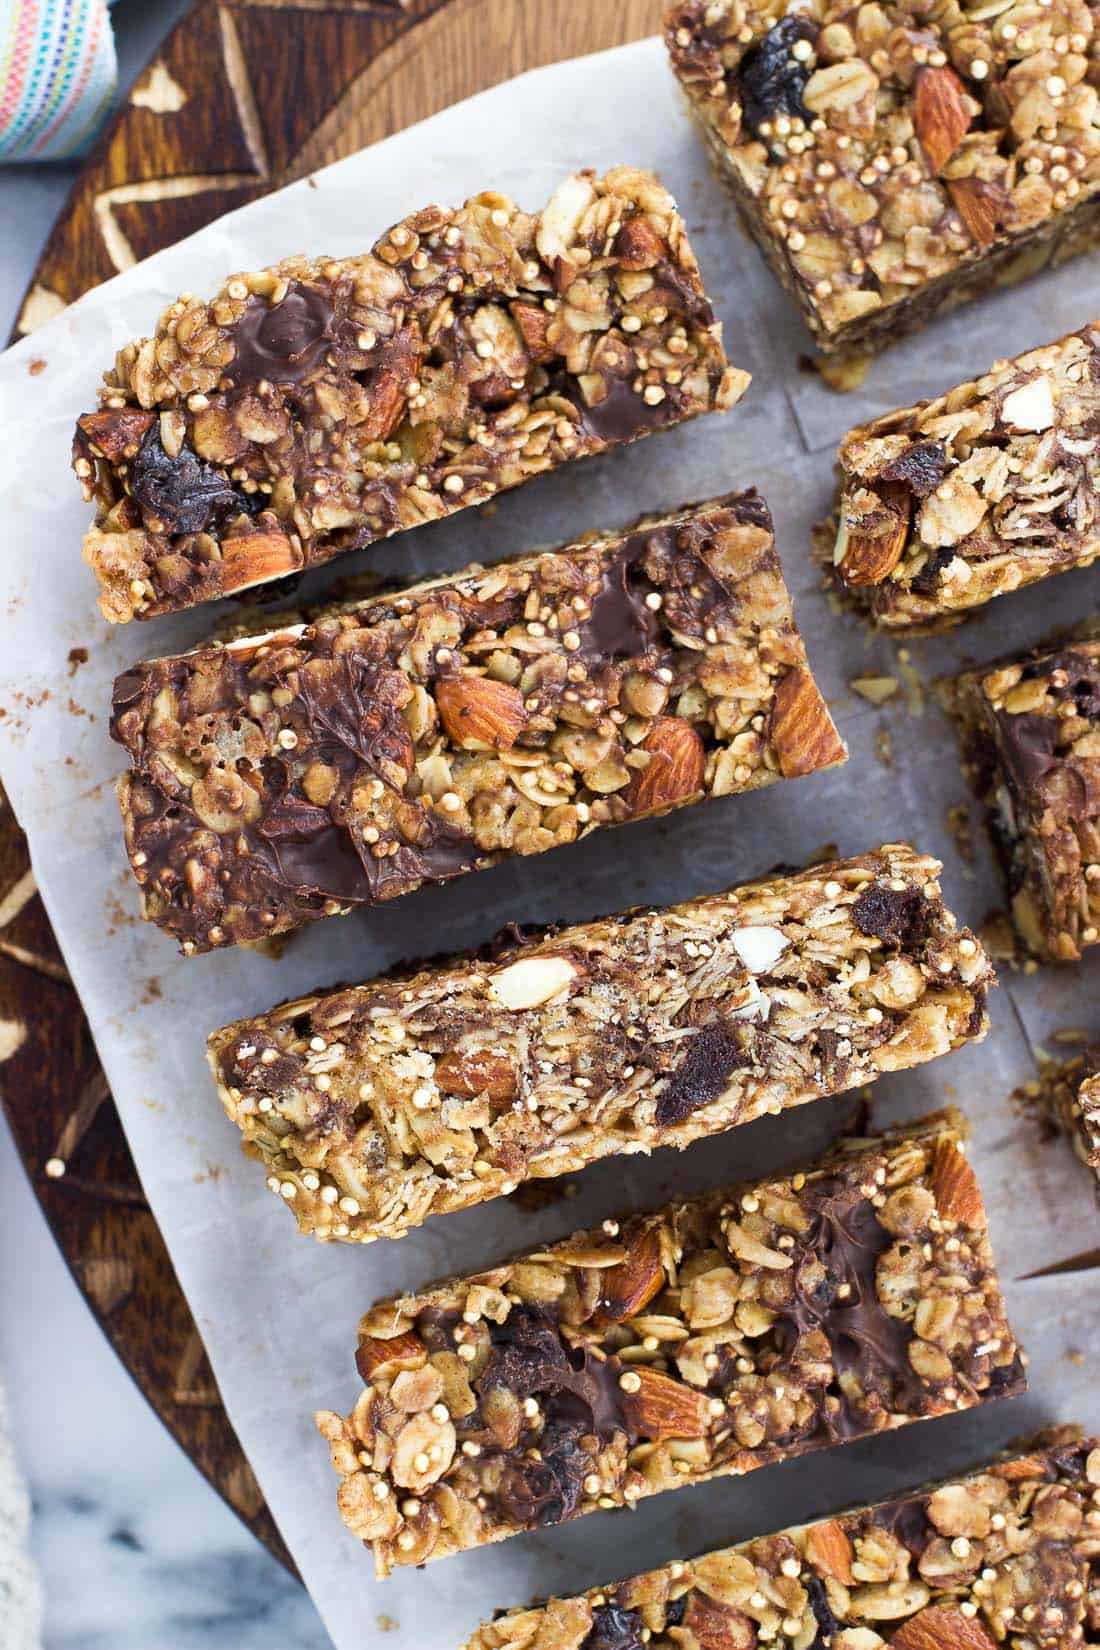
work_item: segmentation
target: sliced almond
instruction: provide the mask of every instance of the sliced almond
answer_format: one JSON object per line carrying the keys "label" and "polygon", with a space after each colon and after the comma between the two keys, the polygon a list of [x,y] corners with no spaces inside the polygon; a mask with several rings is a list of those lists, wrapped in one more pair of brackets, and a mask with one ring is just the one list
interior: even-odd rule
{"label": "sliced almond", "polygon": [[709,1402],[704,1394],[655,1370],[640,1365],[629,1373],[638,1377],[641,1386],[635,1391],[621,1391],[622,1407],[632,1428],[640,1437],[654,1441],[675,1438],[697,1438],[705,1436],[709,1429]]}
{"label": "sliced almond", "polygon": [[981,1622],[950,1606],[929,1606],[902,1624],[894,1633],[890,1640],[891,1650],[996,1650],[996,1643]]}
{"label": "sliced almond", "polygon": [[971,102],[959,77],[949,66],[920,68],[916,76],[913,104],[913,119],[915,131],[932,171],[938,173],[953,155],[969,129],[973,117]]}
{"label": "sliced almond", "polygon": [[580,971],[568,957],[552,954],[519,960],[493,974],[489,981],[489,995],[502,1006],[516,1012],[541,1006],[569,987]]}
{"label": "sliced almond", "polygon": [[598,1318],[612,1322],[621,1322],[643,1311],[665,1285],[666,1275],[662,1259],[659,1229],[654,1225],[646,1228],[630,1245],[626,1260],[606,1272],[602,1280]]}
{"label": "sliced almond", "polygon": [[541,214],[536,233],[536,246],[542,258],[552,265],[558,257],[567,257],[582,219],[597,197],[590,173],[578,173],[566,179],[560,184]]}
{"label": "sliced almond", "polygon": [[665,810],[699,794],[703,786],[705,763],[705,750],[700,736],[690,724],[678,716],[657,717],[638,748],[648,753],[650,759],[644,768],[639,770],[625,796],[633,817]]}
{"label": "sliced almond", "polygon": [[853,1555],[852,1545],[842,1525],[835,1519],[812,1525],[806,1536],[806,1553],[810,1562],[818,1572],[847,1586],[853,1585],[852,1561]]}
{"label": "sliced almond", "polygon": [[414,1370],[423,1366],[427,1359],[427,1350],[415,1333],[408,1331],[387,1340],[360,1334],[356,1355],[357,1368],[364,1381],[368,1382],[380,1375],[392,1375],[403,1370]]}
{"label": "sliced almond", "polygon": [[785,675],[776,689],[771,715],[770,735],[784,777],[797,777],[845,761],[847,750],[836,729],[825,703],[809,670],[797,666]]}
{"label": "sliced almond", "polygon": [[488,677],[458,676],[439,679],[435,686],[435,697],[441,720],[450,740],[461,749],[511,749],[528,720],[522,694],[515,687]]}
{"label": "sliced almond", "polygon": [[222,541],[222,559],[220,563],[220,590],[226,594],[298,571],[303,563],[302,553],[284,533],[266,532],[236,535]]}
{"label": "sliced almond", "polygon": [[1055,412],[1051,382],[1047,375],[1041,373],[1006,396],[1001,409],[1001,423],[1011,429],[1022,432],[1040,432],[1050,427],[1055,421]]}
{"label": "sliced almond", "polygon": [[985,1231],[987,1222],[979,1186],[972,1167],[953,1140],[947,1139],[939,1142],[935,1149],[932,1170],[932,1189],[940,1217],[979,1231]]}
{"label": "sliced almond", "polygon": [[435,1079],[438,1086],[444,1093],[465,1098],[485,1093],[492,1102],[509,1102],[516,1096],[517,1076],[512,1063],[505,1055],[486,1050],[475,1050],[464,1053],[452,1049],[436,1063]]}

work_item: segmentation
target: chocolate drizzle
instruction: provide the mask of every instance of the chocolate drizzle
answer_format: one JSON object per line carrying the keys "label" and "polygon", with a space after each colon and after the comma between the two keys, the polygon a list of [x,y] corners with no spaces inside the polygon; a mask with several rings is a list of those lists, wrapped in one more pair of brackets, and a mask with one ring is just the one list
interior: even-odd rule
{"label": "chocolate drizzle", "polygon": [[629,442],[639,435],[677,421],[678,415],[673,397],[666,394],[665,399],[654,407],[648,404],[641,393],[634,390],[632,378],[608,373],[605,377],[607,392],[602,401],[589,407],[574,391],[573,398],[578,409],[584,432],[596,440],[611,445]]}
{"label": "chocolate drizzle", "polygon": [[300,383],[321,364],[333,336],[334,309],[328,295],[313,286],[293,282],[281,302],[272,305],[260,298],[250,298],[234,332],[235,355],[224,374],[239,388],[265,381],[282,385]]}
{"label": "chocolate drizzle", "polygon": [[592,602],[589,616],[579,631],[581,642],[580,655],[587,661],[613,661],[641,656],[649,650],[663,631],[658,615],[647,606],[643,589],[635,586],[631,573],[659,539],[670,537],[670,528],[661,528],[634,533],[624,540],[621,548],[605,569],[600,589]]}

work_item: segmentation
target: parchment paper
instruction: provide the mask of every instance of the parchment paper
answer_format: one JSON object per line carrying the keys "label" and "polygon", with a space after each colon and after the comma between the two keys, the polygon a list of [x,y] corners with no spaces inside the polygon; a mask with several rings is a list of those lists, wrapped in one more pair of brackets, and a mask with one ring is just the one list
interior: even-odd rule
{"label": "parchment paper", "polygon": [[[339,1525],[327,1453],[311,1427],[315,1406],[345,1407],[359,1389],[352,1361],[357,1316],[377,1296],[678,1192],[757,1172],[819,1148],[856,1111],[852,1098],[820,1103],[676,1154],[606,1163],[578,1178],[576,1196],[530,1214],[505,1201],[432,1223],[406,1240],[360,1251],[303,1240],[220,1111],[203,1062],[203,1036],[218,1023],[318,985],[368,977],[401,957],[478,942],[507,919],[579,919],[642,899],[668,901],[726,885],[832,843],[849,853],[905,836],[947,859],[946,893],[964,919],[979,922],[998,896],[981,835],[973,867],[962,862],[946,826],[946,809],[967,798],[950,732],[933,704],[916,716],[900,698],[878,711],[847,691],[852,676],[896,670],[895,647],[829,610],[808,557],[809,527],[829,504],[832,443],[857,418],[940,388],[1100,313],[1100,271],[1089,259],[965,311],[884,357],[858,395],[838,398],[798,367],[807,337],[746,239],[689,126],[656,41],[525,76],[235,214],[100,288],[0,359],[0,488],[6,543],[0,574],[0,772],[29,839],[40,887],[87,1014],[148,1195],[210,1354],[225,1403],[276,1519],[340,1650],[373,1644],[387,1615],[391,1650],[443,1650],[495,1609],[553,1590],[569,1591],[951,1470],[1041,1420],[1073,1417],[1100,1428],[1091,1363],[1100,1347],[1092,1271],[1030,1276],[1100,1246],[1100,1223],[1088,1177],[1063,1144],[1047,1142],[1007,1104],[1011,1088],[1034,1073],[1033,1048],[1061,1026],[1096,1026],[1097,954],[1083,966],[1006,979],[993,1004],[994,1031],[986,1044],[877,1086],[875,1120],[915,1117],[952,1099],[965,1107],[1015,1321],[1032,1352],[1033,1396],[757,1474],[658,1498],[634,1514],[603,1514],[375,1584],[368,1555]],[[212,291],[225,274],[297,251],[359,251],[410,208],[495,187],[536,208],[566,172],[627,162],[655,166],[680,200],[734,359],[756,375],[740,408],[533,483],[494,508],[412,534],[307,581],[310,597],[364,563],[406,575],[489,560],[753,481],[765,492],[811,659],[852,749],[847,769],[639,825],[406,899],[379,912],[315,925],[277,962],[233,951],[185,962],[162,933],[139,922],[111,784],[122,762],[105,729],[112,678],[131,660],[188,645],[218,622],[210,611],[107,631],[78,550],[88,514],[67,466],[71,428],[119,343],[146,330],[180,290]],[[1001,600],[952,638],[910,650],[923,678],[1031,642],[1096,605],[1100,567]]]}

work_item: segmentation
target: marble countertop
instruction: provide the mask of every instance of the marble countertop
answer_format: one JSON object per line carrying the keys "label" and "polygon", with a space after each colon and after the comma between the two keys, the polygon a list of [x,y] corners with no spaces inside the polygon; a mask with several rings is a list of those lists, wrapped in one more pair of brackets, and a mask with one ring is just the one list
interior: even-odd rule
{"label": "marble countertop", "polygon": [[[34,1508],[32,1543],[46,1597],[44,1650],[284,1650],[324,1650],[330,1643],[306,1594],[261,1547],[196,1471],[141,1397],[91,1316],[64,1265],[27,1182],[5,1125],[0,1118],[0,1365],[8,1390],[15,1449],[31,1486]],[[0,223],[18,225],[18,233],[0,236],[0,325],[6,337],[41,246],[71,184],[72,167],[34,167],[0,170]],[[186,0],[121,0],[113,7],[122,87],[128,84],[186,5]]]}

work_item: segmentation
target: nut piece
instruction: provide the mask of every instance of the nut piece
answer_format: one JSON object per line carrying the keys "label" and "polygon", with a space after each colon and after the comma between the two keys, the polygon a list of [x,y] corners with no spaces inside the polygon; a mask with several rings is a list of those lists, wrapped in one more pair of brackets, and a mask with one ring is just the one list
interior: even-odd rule
{"label": "nut piece", "polygon": [[286,535],[278,532],[241,534],[223,541],[220,584],[222,592],[226,594],[293,573],[302,567],[303,561],[301,550],[297,550]]}
{"label": "nut piece", "polygon": [[702,1650],[755,1650],[757,1639],[755,1626],[750,1617],[734,1606],[722,1603],[696,1588],[690,1595],[683,1622]]}
{"label": "nut piece", "polygon": [[466,1098],[485,1093],[491,1101],[507,1102],[514,1098],[517,1087],[517,1077],[509,1058],[486,1050],[476,1050],[463,1054],[453,1048],[438,1061],[435,1070],[435,1079],[438,1086],[444,1093]]}
{"label": "nut piece", "polygon": [[1051,383],[1048,376],[1040,374],[1006,396],[1001,411],[1001,422],[1009,429],[1020,432],[1041,432],[1054,424],[1055,413]]}
{"label": "nut piece", "polygon": [[930,1606],[908,1620],[894,1633],[890,1641],[891,1650],[996,1650],[995,1643],[985,1628],[976,1618],[968,1617],[955,1608],[946,1606]]}
{"label": "nut piece", "polygon": [[78,427],[92,445],[111,463],[118,463],[134,456],[154,419],[154,413],[130,409],[117,409],[83,415],[78,420]]}
{"label": "nut piece", "polygon": [[632,1370],[641,1382],[639,1390],[621,1393],[622,1406],[633,1429],[644,1438],[654,1441],[705,1437],[709,1429],[708,1400],[704,1394],[647,1366],[639,1366]]}
{"label": "nut piece", "polygon": [[852,1545],[842,1525],[835,1519],[811,1526],[807,1537],[806,1552],[810,1562],[820,1573],[846,1586],[853,1585],[852,1559],[853,1555]]}
{"label": "nut piece", "polygon": [[598,1318],[610,1322],[620,1322],[641,1312],[665,1285],[666,1275],[662,1260],[659,1230],[655,1224],[646,1228],[630,1247],[626,1260],[614,1267],[607,1269],[603,1275]]}
{"label": "nut piece", "polygon": [[843,761],[847,753],[811,673],[803,666],[789,671],[777,687],[771,715],[771,735],[784,777],[801,776]]}
{"label": "nut piece", "polygon": [[505,1008],[518,1012],[541,1006],[568,988],[578,973],[577,967],[569,958],[559,955],[545,955],[520,960],[498,971],[490,977],[488,989],[490,996]]}
{"label": "nut piece", "polygon": [[969,129],[973,117],[970,100],[958,75],[948,66],[921,68],[916,77],[913,112],[914,127],[931,169],[938,173],[952,156]]}
{"label": "nut piece", "polygon": [[943,1219],[955,1221],[974,1230],[985,1231],[987,1222],[977,1179],[970,1164],[954,1142],[945,1139],[937,1145],[933,1163],[932,1188],[938,1210]]}
{"label": "nut piece", "polygon": [[732,943],[746,968],[753,974],[767,973],[789,946],[789,940],[779,929],[769,926],[744,926],[735,930],[731,936]]}
{"label": "nut piece", "polygon": [[510,750],[528,720],[522,694],[510,685],[487,677],[459,676],[439,680],[434,691],[441,720],[449,737],[459,748],[468,750],[487,749]]}
{"label": "nut piece", "polygon": [[417,1335],[409,1331],[387,1340],[360,1334],[356,1355],[357,1369],[367,1383],[376,1375],[390,1375],[398,1371],[419,1369],[427,1362],[427,1350]]}
{"label": "nut piece", "polygon": [[983,249],[991,245],[1011,203],[1011,196],[999,185],[973,176],[947,180],[946,186],[954,204],[976,244]]}
{"label": "nut piece", "polygon": [[647,220],[640,215],[632,218],[624,225],[617,239],[615,247],[616,253],[623,268],[632,272],[647,270],[655,266],[668,256],[668,247]]}
{"label": "nut piece", "polygon": [[591,175],[580,173],[567,178],[559,186],[541,214],[536,235],[536,246],[542,257],[552,264],[556,258],[567,256],[581,221],[597,198]]}
{"label": "nut piece", "polygon": [[649,753],[650,759],[631,784],[627,799],[633,817],[666,809],[687,800],[702,791],[705,766],[705,750],[700,736],[690,724],[681,718],[670,716],[656,719],[639,748]]}
{"label": "nut piece", "polygon": [[861,517],[859,527],[854,527],[842,516],[834,551],[834,565],[847,584],[857,586],[880,584],[888,578],[902,555],[909,529],[911,499],[908,489],[897,483],[880,483],[876,490],[883,506]]}

